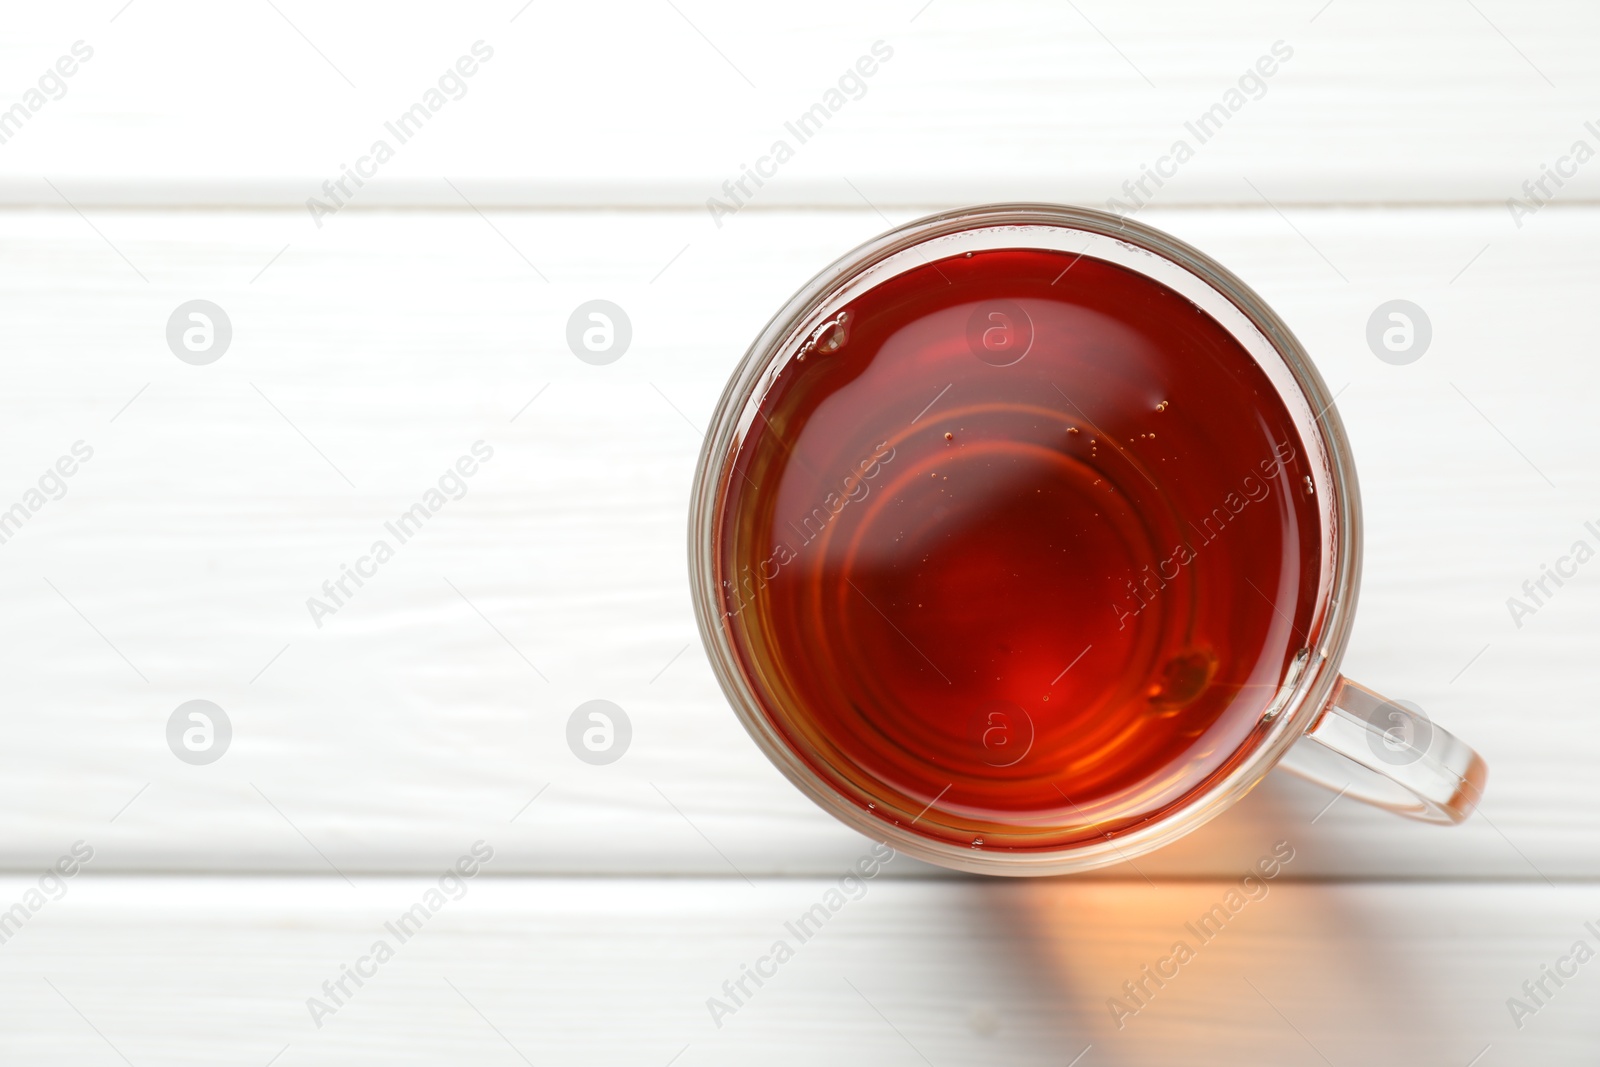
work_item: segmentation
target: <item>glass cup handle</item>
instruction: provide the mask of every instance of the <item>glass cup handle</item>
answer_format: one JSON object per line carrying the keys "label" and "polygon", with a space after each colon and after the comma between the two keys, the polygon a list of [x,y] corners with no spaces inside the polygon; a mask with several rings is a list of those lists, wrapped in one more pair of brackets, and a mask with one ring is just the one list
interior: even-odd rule
{"label": "glass cup handle", "polygon": [[1438,824],[1459,824],[1469,817],[1481,798],[1487,775],[1487,764],[1473,749],[1429,720],[1418,708],[1390,701],[1370,689],[1341,677],[1325,710],[1282,760],[1284,769],[1333,790],[1409,817]]}

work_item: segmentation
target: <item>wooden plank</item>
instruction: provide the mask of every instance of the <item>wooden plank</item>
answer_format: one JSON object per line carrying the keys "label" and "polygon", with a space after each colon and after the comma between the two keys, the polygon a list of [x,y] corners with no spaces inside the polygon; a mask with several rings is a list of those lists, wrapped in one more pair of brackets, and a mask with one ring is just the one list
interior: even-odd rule
{"label": "wooden plank", "polygon": [[[701,433],[729,370],[768,316],[814,271],[885,224],[864,211],[743,214],[720,231],[693,213],[362,213],[337,216],[322,230],[275,212],[89,212],[0,213],[0,311],[7,325],[7,387],[0,399],[0,502],[8,507],[80,439],[95,455],[0,551],[7,744],[0,753],[0,864],[28,867],[79,837],[94,840],[106,869],[407,871],[459,840],[494,839],[507,871],[819,873],[847,861],[861,843],[801,798],[759,755],[730,714],[697,644],[684,565],[686,500]],[[1404,822],[1277,776],[1204,832],[1140,863],[1148,875],[1207,875],[1236,869],[1285,827],[1305,828],[1299,876],[1594,877],[1600,873],[1599,735],[1585,695],[1595,690],[1596,584],[1585,570],[1518,628],[1505,603],[1600,519],[1588,397],[1600,383],[1586,344],[1600,210],[1552,209],[1520,232],[1489,209],[1150,212],[1148,217],[1227,262],[1280,309],[1317,358],[1354,440],[1366,502],[1368,553],[1350,674],[1394,696],[1413,699],[1485,752],[1492,769],[1485,817],[1451,832]],[[480,439],[496,450],[456,499],[320,629],[305,606]],[[609,367],[580,363],[562,340],[569,312],[597,295],[621,303],[633,320],[633,348]],[[1410,367],[1380,363],[1363,339],[1371,310],[1395,296],[1418,301],[1433,318],[1433,349]],[[595,697],[619,702],[635,726],[632,750],[606,768],[579,763],[563,741],[569,714]],[[166,347],[164,327],[175,306],[199,296],[221,304],[233,321],[232,348],[209,367],[183,364]],[[233,720],[233,748],[212,766],[187,766],[168,751],[164,730],[176,707],[194,698],[216,701]]]}
{"label": "wooden plank", "polygon": [[[1596,149],[1593,54],[1600,13],[1580,0],[1400,7],[1378,0],[1283,5],[1254,0],[1200,6],[1165,0],[1129,9],[1100,0],[1065,6],[1037,0],[966,4],[944,0],[824,0],[798,8],[712,0],[578,7],[503,2],[453,5],[420,18],[378,16],[370,6],[151,4],[107,0],[90,8],[39,6],[16,12],[0,50],[11,76],[0,99],[9,108],[81,40],[94,54],[32,111],[0,152],[0,201],[15,204],[278,204],[297,208],[386,140],[394,158],[374,164],[354,203],[460,206],[462,193],[486,204],[690,206],[697,209],[784,139],[794,151],[752,198],[760,205],[944,204],[1026,197],[1103,203],[1150,167],[1170,172],[1155,198],[1162,203],[1504,201],[1583,141]],[[480,40],[494,55],[435,99],[424,129],[402,140],[384,127],[420,102]],[[1600,197],[1600,166],[1566,166],[1575,173],[1551,194],[1568,201]],[[879,40],[894,53],[868,77],[828,96]],[[829,109],[823,129],[803,139],[785,128],[818,103]],[[1181,140],[1194,156],[1162,164]]]}
{"label": "wooden plank", "polygon": [[[1600,896],[1594,887],[1258,884],[1228,912],[1232,880],[1149,886],[1142,882],[872,881],[828,913],[833,880],[476,879],[400,939],[386,925],[425,900],[430,880],[194,879],[82,877],[9,939],[0,955],[0,986],[10,1010],[0,1043],[8,1062],[131,1063],[440,1063],[700,1064],[854,1062],[961,1064],[1318,1063],[1567,1065],[1590,1064],[1600,1036],[1595,964],[1560,963],[1580,940],[1595,949]],[[1517,1025],[1506,1002],[1558,963],[1570,976]],[[768,976],[715,1024],[708,1001],[757,965]],[[1108,1002],[1138,980],[1151,992],[1135,1012],[1114,1015]],[[334,1002],[321,986],[359,964],[368,977]],[[796,935],[789,927],[816,905],[828,914]],[[6,878],[1,899],[13,900],[32,882]],[[1180,967],[1168,961],[1180,940],[1194,951]],[[380,939],[394,950],[382,965],[369,956]],[[779,940],[793,951],[780,965],[770,954]],[[334,1009],[312,1022],[311,997]],[[1169,975],[1158,989],[1143,968]],[[1189,928],[1211,914],[1204,938]]]}

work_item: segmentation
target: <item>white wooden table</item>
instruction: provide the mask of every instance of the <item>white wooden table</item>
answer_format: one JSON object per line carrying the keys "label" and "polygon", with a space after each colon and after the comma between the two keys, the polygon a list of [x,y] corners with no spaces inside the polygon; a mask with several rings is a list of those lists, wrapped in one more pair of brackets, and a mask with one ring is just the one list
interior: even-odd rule
{"label": "white wooden table", "polygon": [[[556,1063],[960,1063],[1591,1064],[1600,1043],[1600,962],[1563,964],[1578,940],[1600,952],[1599,587],[1588,565],[1519,626],[1505,603],[1600,522],[1593,298],[1600,271],[1600,163],[1571,158],[1576,140],[1600,150],[1599,11],[1575,2],[1186,4],[827,2],[782,11],[702,0],[559,6],[519,0],[438,7],[100,0],[6,13],[0,108],[24,104],[0,146],[0,507],[28,509],[0,545],[5,745],[0,750],[0,1061],[85,1064]],[[1280,40],[1291,51],[1138,213],[1227,263],[1285,315],[1335,391],[1359,461],[1369,541],[1350,675],[1421,706],[1487,756],[1492,776],[1480,815],[1454,831],[1411,824],[1276,774],[1234,810],[1175,847],[1093,877],[1025,882],[967,879],[898,859],[729,1013],[708,1009],[870,845],[805,802],[757,753],[719,693],[693,628],[683,544],[688,490],[701,433],[728,372],[769,315],[820,266],[890,224],[961,203],[1023,198],[1103,205],[1156,162]],[[1280,840],[1296,850],[1283,876],[1118,1027],[1108,1005]],[[320,628],[305,605],[480,440],[494,456]],[[715,221],[706,207],[880,40],[893,52],[739,211]],[[339,209],[314,221],[307,207],[480,41],[493,52]],[[608,767],[580,763],[564,742],[570,712],[596,697],[616,701],[633,722],[632,747]],[[1432,348],[1411,366],[1384,364],[1366,346],[1367,316],[1394,297],[1415,301],[1432,319]],[[571,310],[600,297],[626,309],[634,340],[612,365],[581,363],[563,339]],[[167,349],[167,318],[193,298],[224,308],[234,336],[215,363],[190,366]],[[234,735],[221,760],[192,766],[168,751],[168,717],[196,698],[224,708]],[[380,965],[369,948],[480,840],[494,856]],[[30,509],[27,491],[81,440],[87,459]],[[81,40],[93,55],[30,102],[26,92]],[[71,879],[39,878],[79,841],[94,854]],[[1542,205],[1522,188],[1547,166],[1569,172]],[[371,973],[332,1001],[346,964]]]}

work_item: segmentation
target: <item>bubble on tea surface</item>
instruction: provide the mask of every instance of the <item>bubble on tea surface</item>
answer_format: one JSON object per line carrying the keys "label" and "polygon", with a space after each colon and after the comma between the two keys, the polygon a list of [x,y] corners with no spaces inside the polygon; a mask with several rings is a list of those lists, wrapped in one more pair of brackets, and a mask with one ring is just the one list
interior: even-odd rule
{"label": "bubble on tea surface", "polygon": [[841,310],[838,315],[817,327],[801,348],[797,355],[797,360],[803,362],[808,354],[815,352],[820,355],[828,355],[838,352],[848,343],[851,314],[849,310]]}

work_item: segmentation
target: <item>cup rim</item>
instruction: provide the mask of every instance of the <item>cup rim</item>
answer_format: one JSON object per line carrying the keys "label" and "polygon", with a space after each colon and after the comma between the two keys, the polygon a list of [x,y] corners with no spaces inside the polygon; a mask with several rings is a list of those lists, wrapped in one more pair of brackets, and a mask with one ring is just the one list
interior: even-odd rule
{"label": "cup rim", "polygon": [[[848,826],[905,854],[959,871],[1000,875],[1049,875],[1094,869],[1131,859],[1172,842],[1222,813],[1252,790],[1321,716],[1332,699],[1353,620],[1360,577],[1361,511],[1354,461],[1334,399],[1299,340],[1264,300],[1230,270],[1189,244],[1136,220],[1085,207],[1020,202],[979,205],[936,213],[893,227],[842,255],[801,287],[769,321],[735,368],[719,400],[697,462],[689,516],[689,564],[692,595],[699,633],[722,691],[756,745],[799,790]],[[1100,840],[1049,849],[984,851],[929,837],[869,814],[809,766],[772,726],[738,665],[720,618],[715,555],[717,518],[723,478],[742,413],[770,365],[800,339],[809,320],[848,282],[890,257],[940,238],[998,227],[1055,227],[1112,239],[1184,269],[1240,312],[1280,358],[1314,415],[1300,432],[1316,437],[1328,489],[1334,498],[1332,508],[1323,512],[1323,535],[1333,541],[1306,646],[1261,718],[1265,729],[1249,754],[1215,776],[1202,792],[1139,826]]]}

